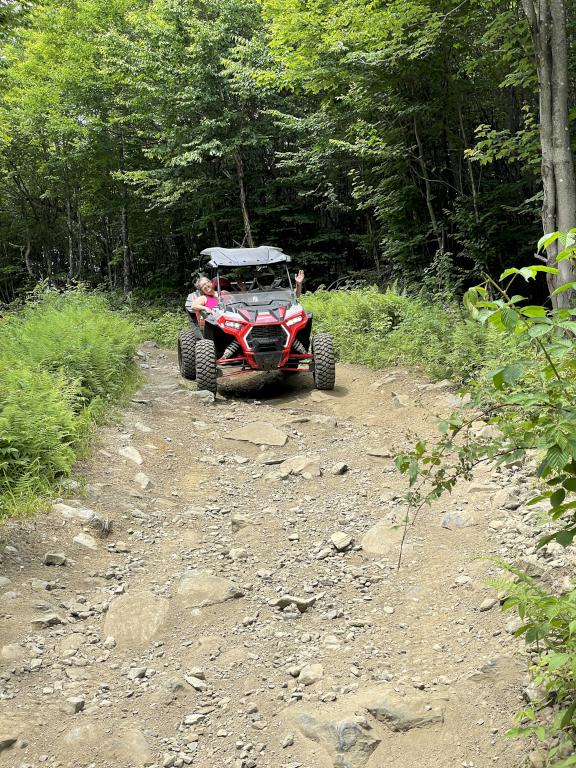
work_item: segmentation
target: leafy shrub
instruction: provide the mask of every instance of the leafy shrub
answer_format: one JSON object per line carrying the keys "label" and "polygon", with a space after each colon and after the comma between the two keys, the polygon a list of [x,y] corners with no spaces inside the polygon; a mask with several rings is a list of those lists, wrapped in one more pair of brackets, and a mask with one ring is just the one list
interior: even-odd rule
{"label": "leafy shrub", "polygon": [[[492,282],[469,289],[464,298],[465,305],[480,327],[496,330],[504,348],[512,344],[517,354],[507,357],[486,376],[471,384],[473,417],[465,420],[459,413],[437,424],[442,437],[432,447],[421,441],[408,453],[396,457],[396,464],[409,481],[407,523],[428,503],[453,490],[461,478],[470,478],[475,467],[482,462],[510,463],[527,458],[540,494],[527,503],[548,502],[547,524],[536,548],[548,545],[572,547],[576,539],[576,321],[576,309],[526,304],[521,295],[510,295],[510,285],[518,276],[531,281],[541,272],[559,273],[559,269],[538,264],[520,269],[509,268],[500,279],[512,278],[505,288]],[[503,609],[515,609],[523,622],[515,634],[524,637],[536,661],[530,667],[541,697],[516,715],[518,724],[509,734],[516,736],[534,736],[546,745],[546,766],[558,768],[576,767],[576,589],[573,584],[565,593],[543,591],[531,578],[506,562],[499,565],[513,574],[515,581],[493,581],[495,588],[506,593]],[[475,428],[482,423],[493,427],[484,439]],[[571,257],[576,258],[576,245],[566,249]],[[576,282],[558,288],[557,293],[576,286]],[[499,298],[491,298],[496,288]],[[545,237],[539,247],[547,246]]]}
{"label": "leafy shrub", "polygon": [[105,404],[123,393],[135,376],[133,359],[138,333],[128,320],[110,311],[103,296],[71,292],[63,295],[49,294],[4,319],[0,325],[0,515],[15,512],[23,498],[45,491],[56,479],[69,473],[93,421],[102,414]]}
{"label": "leafy shrub", "polygon": [[470,320],[454,302],[429,301],[422,297],[415,298],[400,294],[391,288],[381,293],[375,287],[360,291],[319,291],[313,294],[306,294],[303,299],[306,309],[314,313],[315,329],[332,333],[340,360],[364,364],[374,367],[402,364],[421,366],[432,378],[449,378],[459,381],[465,381],[476,372],[502,359],[514,349],[514,341],[508,340],[503,345],[501,336],[494,329],[482,327]]}

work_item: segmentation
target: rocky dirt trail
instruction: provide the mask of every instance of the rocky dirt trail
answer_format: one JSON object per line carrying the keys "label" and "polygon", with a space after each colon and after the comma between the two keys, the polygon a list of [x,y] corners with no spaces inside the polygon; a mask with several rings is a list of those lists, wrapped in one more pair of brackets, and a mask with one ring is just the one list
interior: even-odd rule
{"label": "rocky dirt trail", "polygon": [[435,510],[424,512],[411,531],[401,571],[396,570],[404,481],[396,474],[390,455],[412,443],[405,433],[431,435],[436,414],[449,412],[458,401],[445,384],[429,385],[403,370],[380,372],[340,365],[335,392],[316,392],[308,378],[231,380],[215,403],[179,378],[174,355],[149,344],[140,353],[145,382],[118,423],[101,431],[93,456],[78,467],[79,484],[68,499],[57,500],[51,514],[8,525],[0,573],[0,767],[110,768],[183,766],[249,768],[380,768],[524,766],[526,748],[503,735],[523,701],[526,661],[520,641],[512,636],[516,621],[498,610],[497,600],[484,581],[496,568],[478,555],[491,554],[524,559],[548,578],[562,578],[567,563],[553,550],[533,555],[538,523],[521,503],[529,496],[522,469],[482,474]]}

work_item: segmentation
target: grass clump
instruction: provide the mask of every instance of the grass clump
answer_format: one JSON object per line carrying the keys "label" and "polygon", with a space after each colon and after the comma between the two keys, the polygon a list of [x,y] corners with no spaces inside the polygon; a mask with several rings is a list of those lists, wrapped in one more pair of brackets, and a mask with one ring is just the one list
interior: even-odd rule
{"label": "grass clump", "polygon": [[482,370],[486,370],[509,354],[514,342],[508,341],[503,349],[501,334],[492,328],[482,326],[468,318],[455,302],[403,295],[390,288],[381,293],[375,288],[349,291],[319,291],[302,297],[305,308],[314,313],[314,332],[327,331],[333,335],[339,359],[343,361],[362,364],[375,368],[401,364],[419,366],[434,379],[448,378],[461,383]]}
{"label": "grass clump", "polygon": [[102,416],[108,404],[122,395],[135,379],[134,354],[138,338],[134,325],[127,319],[110,311],[103,296],[71,292],[59,295],[48,294],[0,321],[0,516],[10,515],[35,506],[56,480],[69,474],[79,452],[85,444],[92,424]]}

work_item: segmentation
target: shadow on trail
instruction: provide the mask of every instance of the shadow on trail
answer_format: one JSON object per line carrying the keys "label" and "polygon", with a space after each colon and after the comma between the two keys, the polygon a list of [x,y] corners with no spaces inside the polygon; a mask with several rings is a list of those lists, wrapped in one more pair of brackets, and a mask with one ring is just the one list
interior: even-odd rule
{"label": "shadow on trail", "polygon": [[[313,393],[319,391],[314,388],[313,377],[309,374],[298,374],[287,376],[280,373],[266,373],[258,372],[227,378],[223,377],[218,380],[218,390],[222,396],[232,399],[255,399],[288,403],[292,401],[310,398]],[[344,397],[348,392],[347,388],[337,386],[333,391],[326,393],[326,397]]]}

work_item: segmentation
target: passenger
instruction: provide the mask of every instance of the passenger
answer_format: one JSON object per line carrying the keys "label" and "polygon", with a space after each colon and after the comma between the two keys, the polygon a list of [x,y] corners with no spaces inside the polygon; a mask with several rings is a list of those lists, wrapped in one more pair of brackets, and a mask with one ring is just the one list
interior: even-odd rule
{"label": "passenger", "polygon": [[191,305],[191,310],[198,312],[212,312],[218,305],[218,299],[217,294],[212,282],[208,277],[201,275],[198,279],[195,284],[196,289],[199,291],[200,295],[194,298]]}
{"label": "passenger", "polygon": [[295,276],[295,294],[297,301],[300,297],[302,292],[302,285],[305,278],[304,272],[301,268]]}

